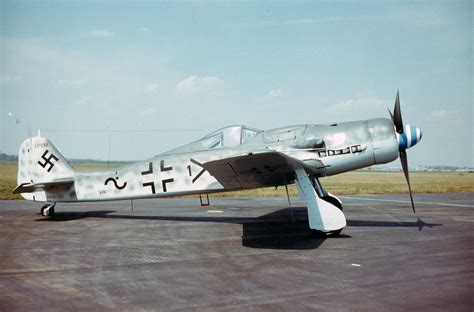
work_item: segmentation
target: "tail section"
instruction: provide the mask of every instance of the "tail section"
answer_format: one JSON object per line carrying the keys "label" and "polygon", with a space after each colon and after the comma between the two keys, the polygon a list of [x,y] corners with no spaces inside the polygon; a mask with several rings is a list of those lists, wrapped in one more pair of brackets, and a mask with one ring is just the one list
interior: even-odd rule
{"label": "tail section", "polygon": [[44,201],[52,201],[64,199],[65,195],[64,191],[73,190],[74,176],[74,170],[53,144],[48,140],[38,134],[38,136],[26,139],[21,146],[19,152],[18,174],[17,178],[18,186],[13,193],[20,193],[26,199]]}

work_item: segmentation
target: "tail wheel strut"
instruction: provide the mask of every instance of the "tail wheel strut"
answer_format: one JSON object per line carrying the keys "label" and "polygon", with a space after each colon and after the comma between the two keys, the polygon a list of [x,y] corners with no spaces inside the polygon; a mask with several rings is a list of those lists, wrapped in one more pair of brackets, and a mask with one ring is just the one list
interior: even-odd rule
{"label": "tail wheel strut", "polygon": [[55,202],[51,202],[53,203],[48,203],[42,206],[41,211],[41,215],[45,217],[53,216],[55,211],[54,212],[54,208],[56,204]]}

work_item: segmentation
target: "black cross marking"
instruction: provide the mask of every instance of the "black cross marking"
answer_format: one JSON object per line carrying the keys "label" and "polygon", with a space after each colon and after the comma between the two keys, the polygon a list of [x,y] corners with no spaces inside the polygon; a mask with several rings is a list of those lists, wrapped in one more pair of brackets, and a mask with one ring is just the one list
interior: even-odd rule
{"label": "black cross marking", "polygon": [[[164,160],[161,160],[160,163],[160,171],[162,172],[174,170],[172,166],[165,167]],[[165,184],[174,182],[174,179],[172,178],[168,178],[170,179],[166,179],[162,180],[162,186],[163,192],[167,192],[167,188]]]}
{"label": "black cross marking", "polygon": [[[203,168],[192,180],[192,183],[196,183],[194,182],[207,170]],[[202,167],[202,164],[199,162],[193,159],[190,159],[191,162],[201,167]],[[190,172],[190,168],[189,166],[189,170]]]}
{"label": "black cross marking", "polygon": [[174,179],[172,178],[168,179],[166,179],[162,180],[162,184],[163,192],[167,192],[167,189],[166,184],[169,183],[174,182]]}
{"label": "black cross marking", "polygon": [[153,172],[153,163],[151,162],[149,162],[149,166],[148,170],[144,171],[141,172],[141,175],[145,175],[152,174]]}
{"label": "black cross marking", "polygon": [[[149,165],[148,170],[143,171],[142,170],[141,175],[146,175],[153,174],[153,162],[149,162]],[[143,187],[147,187],[150,186],[151,188],[152,194],[154,194],[156,193],[155,186],[154,182],[147,182],[142,184]]]}
{"label": "black cross marking", "polygon": [[143,183],[143,187],[145,187],[150,186],[151,188],[152,194],[155,194],[156,192],[154,182],[146,182],[148,183]]}
{"label": "black cross marking", "polygon": [[[174,178],[169,178],[171,179],[166,179],[162,180],[162,186],[163,192],[167,192],[167,188],[166,184],[174,182]],[[153,162],[149,162],[148,170],[144,171],[141,172],[141,175],[148,175],[153,174]],[[164,163],[164,160],[160,160],[160,170],[161,172],[173,170],[173,166],[165,167]],[[145,187],[151,187],[152,194],[156,193],[155,183],[153,182],[147,182],[142,184],[144,188]]]}
{"label": "black cross marking", "polygon": [[160,170],[161,172],[173,170],[173,167],[172,166],[166,167],[164,165],[164,160],[161,160],[160,163]]}
{"label": "black cross marking", "polygon": [[46,168],[47,165],[49,165],[49,167],[46,172],[50,172],[54,166],[55,164],[50,160],[54,159],[56,161],[60,160],[52,153],[51,154],[49,157],[46,157],[47,153],[48,155],[49,150],[45,150],[45,151],[41,157],[44,161],[44,163],[41,163],[39,160],[38,163],[42,168]]}

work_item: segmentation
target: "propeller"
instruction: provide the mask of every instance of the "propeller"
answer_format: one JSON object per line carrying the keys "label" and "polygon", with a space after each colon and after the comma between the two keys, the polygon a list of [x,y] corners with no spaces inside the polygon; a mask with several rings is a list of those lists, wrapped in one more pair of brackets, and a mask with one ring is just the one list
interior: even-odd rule
{"label": "propeller", "polygon": [[396,131],[400,134],[404,132],[400,106],[399,92],[397,89],[397,94],[394,107],[393,121],[395,126]]}
{"label": "propeller", "polygon": [[420,141],[422,137],[422,133],[420,129],[416,127],[409,125],[404,125],[402,119],[400,103],[399,93],[397,89],[397,94],[394,107],[394,114],[389,110],[390,115],[394,124],[395,129],[399,145],[399,153],[401,164],[408,186],[409,193],[414,214],[416,213],[415,208],[412,192],[409,175],[407,154],[406,150],[416,144]]}

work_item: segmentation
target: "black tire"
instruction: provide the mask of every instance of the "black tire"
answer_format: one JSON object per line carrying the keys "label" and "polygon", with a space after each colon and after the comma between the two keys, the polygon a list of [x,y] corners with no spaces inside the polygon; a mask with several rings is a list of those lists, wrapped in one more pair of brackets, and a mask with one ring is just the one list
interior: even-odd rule
{"label": "black tire", "polygon": [[318,238],[335,237],[339,236],[341,233],[343,229],[335,230],[336,231],[325,232],[311,229],[311,235]]}
{"label": "black tire", "polygon": [[327,236],[332,237],[336,237],[340,235],[343,229],[339,229],[339,230],[329,232],[328,234],[327,232]]}
{"label": "black tire", "polygon": [[311,233],[311,234],[313,237],[322,238],[326,236],[326,233],[318,230],[310,229]]}

